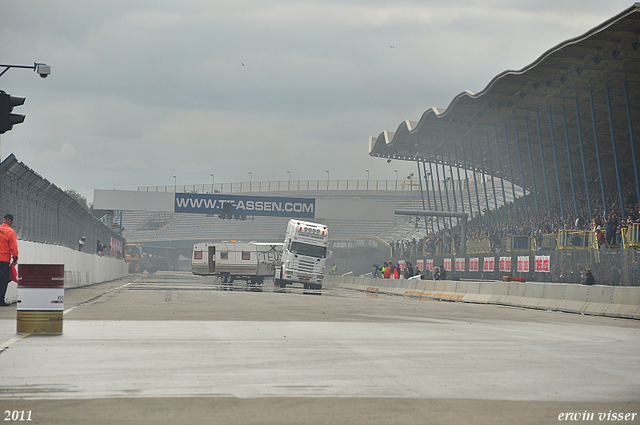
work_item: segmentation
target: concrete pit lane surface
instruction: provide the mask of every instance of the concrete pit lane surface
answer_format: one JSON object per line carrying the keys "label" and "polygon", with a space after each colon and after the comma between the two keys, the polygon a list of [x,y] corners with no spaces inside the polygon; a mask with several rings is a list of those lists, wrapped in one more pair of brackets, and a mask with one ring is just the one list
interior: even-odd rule
{"label": "concrete pit lane surface", "polygon": [[311,292],[300,287],[274,288],[272,281],[256,287],[237,281],[230,285],[213,278],[173,272],[159,272],[66,291],[63,335],[16,335],[16,305],[0,310],[1,373],[0,401],[6,422],[30,418],[33,424],[175,424],[541,424],[573,421],[579,413],[585,423],[618,422],[640,423],[640,325],[638,321],[455,302],[429,301],[364,293],[333,287]]}

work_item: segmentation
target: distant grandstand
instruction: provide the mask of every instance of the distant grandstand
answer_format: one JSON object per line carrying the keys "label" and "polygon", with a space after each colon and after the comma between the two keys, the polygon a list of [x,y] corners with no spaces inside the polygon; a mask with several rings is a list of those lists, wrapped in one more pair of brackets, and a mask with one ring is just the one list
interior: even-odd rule
{"label": "distant grandstand", "polygon": [[[473,180],[466,179],[435,182],[429,182],[429,190],[420,191],[420,181],[411,176],[400,180],[342,180],[319,181],[315,180],[301,180],[281,182],[252,182],[193,185],[140,187],[139,191],[191,193],[230,193],[246,195],[281,196],[285,193],[297,197],[321,199],[337,198],[346,199],[379,200],[395,203],[396,209],[423,209],[423,203],[433,209],[446,210],[448,205],[469,210],[471,202],[477,211],[478,206],[473,197],[469,198],[469,186],[473,187]],[[244,220],[223,220],[214,215],[142,211],[121,211],[122,235],[130,242],[169,246],[190,247],[196,242],[233,240],[270,242],[283,240],[288,218],[249,216]],[[366,215],[357,220],[320,220],[330,228],[330,241],[346,241],[361,237],[375,237],[386,243],[423,237],[430,231],[448,227],[453,223],[446,220],[421,222],[412,217],[396,216],[393,221],[369,220]],[[487,206],[483,202],[479,208],[485,210]],[[520,188],[516,194],[523,195]],[[509,197],[508,202],[514,201]]]}

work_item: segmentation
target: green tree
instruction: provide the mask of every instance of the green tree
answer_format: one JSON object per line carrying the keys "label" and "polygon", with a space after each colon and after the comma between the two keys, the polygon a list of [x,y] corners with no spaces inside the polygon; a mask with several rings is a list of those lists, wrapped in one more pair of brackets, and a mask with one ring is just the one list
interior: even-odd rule
{"label": "green tree", "polygon": [[87,200],[83,195],[76,191],[72,189],[66,189],[64,192],[78,202],[86,211],[90,212],[91,210],[91,206],[89,205]]}

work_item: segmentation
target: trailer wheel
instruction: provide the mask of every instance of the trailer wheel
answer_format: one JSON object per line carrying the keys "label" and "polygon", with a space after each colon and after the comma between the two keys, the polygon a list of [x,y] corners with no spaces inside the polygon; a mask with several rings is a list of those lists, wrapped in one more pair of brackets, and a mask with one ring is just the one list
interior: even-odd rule
{"label": "trailer wheel", "polygon": [[144,268],[141,262],[136,262],[134,265],[134,272],[139,273],[143,272],[144,270]]}
{"label": "trailer wheel", "polygon": [[221,279],[222,283],[227,283],[228,279],[227,277],[227,273],[223,273],[219,276],[221,276]]}

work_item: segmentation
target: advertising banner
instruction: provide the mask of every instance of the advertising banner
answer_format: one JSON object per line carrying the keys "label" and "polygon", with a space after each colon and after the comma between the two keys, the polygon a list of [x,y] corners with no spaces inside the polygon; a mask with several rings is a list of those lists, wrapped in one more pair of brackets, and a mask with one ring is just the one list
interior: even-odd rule
{"label": "advertising banner", "polygon": [[465,271],[465,258],[456,258],[455,263],[455,271]]}
{"label": "advertising banner", "polygon": [[535,272],[550,272],[550,256],[546,256],[542,255],[543,256],[535,256]]}
{"label": "advertising banner", "polygon": [[517,271],[519,272],[528,273],[529,271],[529,257],[527,256],[518,256],[517,261]]}
{"label": "advertising banner", "polygon": [[433,271],[433,259],[427,259],[426,262],[426,270],[431,271]]}
{"label": "advertising banner", "polygon": [[495,257],[484,257],[483,267],[483,271],[486,272],[493,272],[494,270],[495,261]]}
{"label": "advertising banner", "polygon": [[290,198],[263,196],[250,196],[223,194],[201,194],[175,193],[175,199],[174,212],[183,213],[225,214],[230,215],[287,217],[301,219],[306,218],[310,219],[315,217],[315,199],[309,198]]}
{"label": "advertising banner", "polygon": [[445,258],[443,261],[444,269],[447,271],[451,271],[452,269],[452,259],[450,258]]}
{"label": "advertising banner", "polygon": [[479,258],[470,258],[469,261],[469,271],[479,271]]}
{"label": "advertising banner", "polygon": [[504,272],[511,272],[511,257],[500,257],[499,262],[499,271]]}
{"label": "advertising banner", "polygon": [[415,269],[421,272],[424,271],[424,260],[420,259],[418,260],[416,260],[416,264]]}

